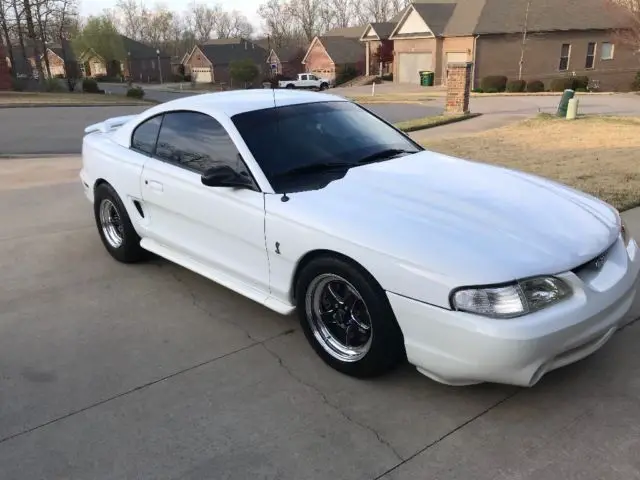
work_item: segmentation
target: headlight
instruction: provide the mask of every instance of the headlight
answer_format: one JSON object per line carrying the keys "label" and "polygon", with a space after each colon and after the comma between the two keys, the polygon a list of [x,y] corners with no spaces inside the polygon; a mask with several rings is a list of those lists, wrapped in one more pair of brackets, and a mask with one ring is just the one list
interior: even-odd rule
{"label": "headlight", "polygon": [[621,235],[625,246],[628,246],[630,240],[630,236],[628,231],[626,225],[622,219],[621,218],[620,233]]}
{"label": "headlight", "polygon": [[460,289],[453,292],[451,299],[452,309],[495,318],[513,318],[537,311],[552,305],[570,296],[572,292],[570,286],[564,281],[555,277],[535,277],[507,285]]}

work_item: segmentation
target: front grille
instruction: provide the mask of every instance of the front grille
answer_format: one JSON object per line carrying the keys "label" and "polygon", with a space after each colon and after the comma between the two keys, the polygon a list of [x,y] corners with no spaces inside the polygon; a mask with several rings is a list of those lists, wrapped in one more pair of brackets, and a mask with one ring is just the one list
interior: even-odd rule
{"label": "front grille", "polygon": [[602,252],[587,262],[582,264],[575,268],[571,270],[573,274],[579,275],[584,272],[588,270],[594,271],[595,270],[599,270],[606,259],[606,258],[615,244],[615,240],[613,243]]}

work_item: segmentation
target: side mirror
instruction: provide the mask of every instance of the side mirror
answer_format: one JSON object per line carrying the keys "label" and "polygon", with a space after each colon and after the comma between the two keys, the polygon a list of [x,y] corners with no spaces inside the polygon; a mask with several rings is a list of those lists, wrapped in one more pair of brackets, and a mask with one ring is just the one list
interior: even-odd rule
{"label": "side mirror", "polygon": [[211,187],[222,187],[245,188],[253,188],[253,184],[249,176],[240,174],[228,165],[221,165],[209,169],[202,174],[201,181],[203,185]]}

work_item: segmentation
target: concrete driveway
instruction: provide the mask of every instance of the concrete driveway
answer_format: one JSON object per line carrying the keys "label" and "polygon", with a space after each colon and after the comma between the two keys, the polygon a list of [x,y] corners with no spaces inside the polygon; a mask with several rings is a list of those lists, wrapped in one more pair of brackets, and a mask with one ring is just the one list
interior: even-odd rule
{"label": "concrete driveway", "polygon": [[[328,369],[308,347],[295,318],[281,317],[194,274],[160,259],[131,267],[114,262],[103,249],[77,179],[78,158],[44,160],[2,160],[0,164],[0,266],[3,280],[0,292],[0,462],[2,479],[62,478],[69,479],[308,479],[542,479],[579,478],[583,480],[640,478],[640,402],[640,322],[617,334],[602,351],[575,365],[552,373],[532,390],[485,384],[469,388],[443,387],[423,377],[407,366],[382,379],[359,382]],[[627,215],[631,231],[640,236],[640,212]]]}

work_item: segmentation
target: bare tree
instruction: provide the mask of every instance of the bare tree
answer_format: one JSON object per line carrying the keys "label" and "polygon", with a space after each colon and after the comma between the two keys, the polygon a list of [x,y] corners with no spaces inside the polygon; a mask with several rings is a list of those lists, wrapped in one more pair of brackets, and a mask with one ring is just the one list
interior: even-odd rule
{"label": "bare tree", "polygon": [[640,54],[640,0],[607,0],[606,3],[610,11],[619,24],[619,28],[616,29],[615,36],[618,42],[632,49],[636,54]]}
{"label": "bare tree", "polygon": [[324,0],[290,0],[287,4],[291,17],[297,21],[307,40],[310,41],[324,30],[325,25],[322,25],[322,12],[324,5]]}
{"label": "bare tree", "polygon": [[[0,43],[4,43],[6,46],[6,54],[8,55],[11,65],[14,65],[13,51],[11,47],[12,43],[12,37],[11,32],[13,25],[10,10],[10,1],[0,0],[0,27],[2,30],[2,38]],[[13,75],[15,76],[15,69],[11,69]]]}
{"label": "bare tree", "polygon": [[522,79],[523,70],[525,57],[525,53],[528,36],[528,27],[530,10],[531,4],[531,0],[527,0],[524,16],[521,45],[521,51],[519,63],[518,80]]}
{"label": "bare tree", "polygon": [[357,15],[359,24],[365,24],[371,22],[384,22],[389,20],[396,13],[395,8],[389,0],[363,0],[358,4]]}
{"label": "bare tree", "polygon": [[192,17],[193,28],[197,39],[200,43],[208,41],[217,28],[222,11],[219,5],[215,4],[212,8],[206,5],[194,3],[189,12]]}
{"label": "bare tree", "polygon": [[273,46],[278,48],[291,43],[299,36],[300,30],[297,22],[293,17],[289,7],[285,0],[269,0],[258,8],[258,15],[262,18],[264,30],[268,33]]}
{"label": "bare tree", "polygon": [[215,29],[216,38],[235,38],[239,37],[246,38],[250,38],[253,33],[253,26],[249,21],[246,16],[235,10],[228,12],[220,12]]}
{"label": "bare tree", "polygon": [[143,3],[136,0],[118,0],[116,4],[117,11],[122,20],[122,32],[128,37],[137,40],[142,40],[146,25],[146,9]]}
{"label": "bare tree", "polygon": [[40,60],[40,48],[38,40],[38,34],[33,18],[33,12],[31,0],[23,0],[23,4],[25,19],[27,30],[27,36],[32,44],[33,56],[35,59],[36,69],[38,73],[38,82],[42,85],[44,81],[44,73],[42,67],[42,63]]}
{"label": "bare tree", "polygon": [[328,8],[324,10],[331,15],[331,19],[325,19],[324,23],[328,26],[341,28],[345,28],[350,26],[355,16],[355,11],[357,7],[353,0],[330,0],[327,4]]}

